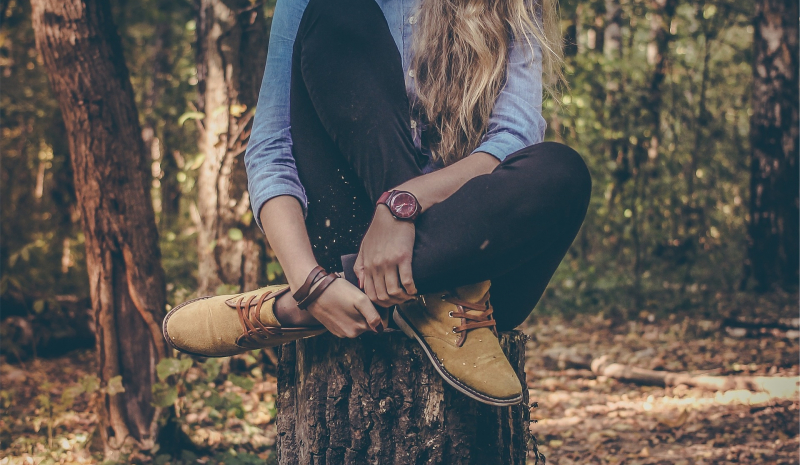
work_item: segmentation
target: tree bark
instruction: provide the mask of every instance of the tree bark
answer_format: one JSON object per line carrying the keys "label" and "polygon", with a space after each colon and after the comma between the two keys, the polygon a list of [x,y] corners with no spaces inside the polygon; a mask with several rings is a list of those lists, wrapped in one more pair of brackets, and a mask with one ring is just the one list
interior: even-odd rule
{"label": "tree bark", "polygon": [[92,0],[31,0],[36,41],[58,101],[67,128],[76,193],[84,233],[91,298],[96,325],[96,350],[100,380],[104,384],[121,375],[125,393],[103,396],[97,407],[100,424],[99,431],[109,457],[130,445],[149,448],[156,438],[160,410],[151,405],[151,385],[155,379],[155,365],[166,353],[166,344],[161,335],[160,326],[165,307],[165,286],[147,172],[148,166],[132,89],[119,38],[114,26],[108,2]]}
{"label": "tree bark", "polygon": [[262,276],[263,238],[252,220],[242,155],[246,147],[266,57],[267,43],[267,28],[260,3],[253,3],[248,0],[200,0],[197,23],[199,99],[198,108],[204,115],[201,126],[200,147],[205,157],[197,178],[199,220],[198,229],[198,285],[200,294],[213,294],[221,284],[232,285],[241,290],[256,289]]}
{"label": "tree bark", "polygon": [[[149,69],[145,74],[144,93],[141,111],[143,122],[143,128],[142,137],[152,165],[151,173],[154,184],[158,189],[154,194],[154,207],[162,226],[172,211],[170,201],[164,202],[165,184],[170,185],[169,181],[164,183],[164,172],[162,167],[166,158],[163,133],[160,129],[157,112],[159,103],[164,97],[168,77],[171,71],[171,63],[170,50],[173,46],[171,28],[167,18],[160,17],[155,25],[155,30],[153,36],[152,54],[148,57]],[[163,0],[156,5],[159,10],[163,11],[170,7],[167,0]]]}
{"label": "tree bark", "polygon": [[[303,340],[282,347],[280,358],[278,380],[278,464],[449,464],[525,464],[529,439],[529,414],[527,389],[524,403],[514,407],[498,408],[479,403],[463,395],[443,382],[417,344],[398,331],[377,336],[367,335],[357,340],[339,339],[329,335]],[[520,332],[501,333],[501,343],[524,384],[525,336]]]}
{"label": "tree bark", "polygon": [[606,12],[605,15],[605,22],[603,46],[603,52],[606,57],[611,60],[622,59],[622,21],[623,11],[618,0],[604,0]]}
{"label": "tree bark", "polygon": [[798,68],[798,2],[788,0],[758,0],[756,4],[756,12],[754,20],[754,74],[752,114],[750,131],[751,147],[751,168],[749,246],[742,288],[746,285],[750,275],[754,278],[760,291],[765,291],[778,284],[788,288],[796,288],[798,283],[798,221],[799,191],[798,170]]}

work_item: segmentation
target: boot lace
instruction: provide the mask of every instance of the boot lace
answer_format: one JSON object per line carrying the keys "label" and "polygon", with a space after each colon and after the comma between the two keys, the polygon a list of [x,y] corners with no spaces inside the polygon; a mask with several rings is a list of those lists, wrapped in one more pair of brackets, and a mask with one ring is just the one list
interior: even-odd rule
{"label": "boot lace", "polygon": [[451,318],[457,318],[461,319],[461,325],[452,327],[452,333],[459,334],[459,338],[456,343],[459,348],[464,345],[468,331],[475,329],[489,327],[497,337],[496,322],[492,317],[493,309],[489,302],[489,292],[480,301],[476,302],[469,302],[458,298],[449,294],[442,295],[442,300],[457,306],[457,311],[452,311],[448,313]]}
{"label": "boot lace", "polygon": [[[260,320],[260,314],[262,306],[266,301],[275,296],[275,292],[270,291],[262,294],[257,294],[250,296],[246,301],[243,295],[236,302],[234,307],[244,330],[243,334],[240,338],[240,342],[248,343],[252,345],[256,345],[267,340],[272,336],[278,336],[282,334],[279,328],[266,326]],[[257,298],[257,303],[254,308],[252,305]]]}

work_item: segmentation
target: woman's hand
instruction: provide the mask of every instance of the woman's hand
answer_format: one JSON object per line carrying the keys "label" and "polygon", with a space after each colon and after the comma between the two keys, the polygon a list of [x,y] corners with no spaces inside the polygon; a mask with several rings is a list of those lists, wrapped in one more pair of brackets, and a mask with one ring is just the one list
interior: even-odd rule
{"label": "woman's hand", "polygon": [[412,276],[411,261],[415,237],[415,225],[411,222],[396,220],[385,205],[379,205],[372,222],[363,240],[354,268],[362,288],[371,301],[383,307],[389,307],[413,299],[417,291]]}
{"label": "woman's hand", "polygon": [[368,331],[382,332],[383,328],[380,315],[377,311],[368,297],[360,290],[344,279],[335,279],[316,300],[309,305],[308,310],[313,316],[333,334],[341,338],[355,338]]}

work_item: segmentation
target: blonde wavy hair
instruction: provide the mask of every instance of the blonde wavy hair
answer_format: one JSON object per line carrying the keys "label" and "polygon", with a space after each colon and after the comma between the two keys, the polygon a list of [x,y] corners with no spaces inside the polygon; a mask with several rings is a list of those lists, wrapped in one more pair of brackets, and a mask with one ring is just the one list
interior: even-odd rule
{"label": "blonde wavy hair", "polygon": [[[429,125],[429,143],[434,160],[448,165],[469,155],[479,144],[486,131],[493,106],[503,85],[508,58],[509,45],[512,40],[520,41],[530,48],[534,57],[542,57],[543,88],[554,97],[559,83],[563,81],[562,65],[562,42],[555,0],[421,0],[418,15],[419,23],[413,37],[413,58],[411,66],[416,72],[415,83],[422,113]],[[534,53],[536,44],[540,47],[541,54]]]}

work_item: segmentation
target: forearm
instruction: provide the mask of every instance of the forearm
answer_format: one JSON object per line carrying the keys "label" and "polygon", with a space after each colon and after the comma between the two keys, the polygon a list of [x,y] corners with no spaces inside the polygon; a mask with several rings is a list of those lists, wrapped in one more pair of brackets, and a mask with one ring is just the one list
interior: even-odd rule
{"label": "forearm", "polygon": [[272,198],[261,207],[260,219],[270,246],[275,253],[287,279],[291,289],[296,290],[301,286],[310,272],[317,264],[313,254],[305,225],[302,209],[298,201],[294,197],[285,195]]}
{"label": "forearm", "polygon": [[444,200],[454,193],[468,181],[477,176],[490,173],[500,162],[497,158],[487,153],[477,152],[453,164],[429,174],[415,178],[395,187],[395,189],[408,191],[414,194],[421,206],[423,211]]}

